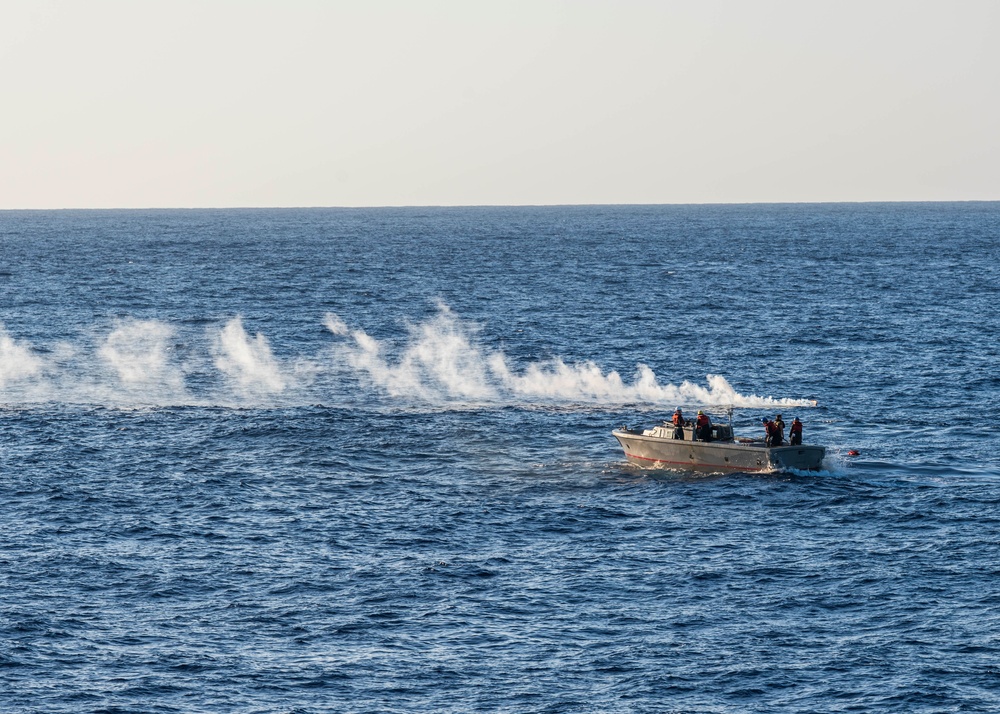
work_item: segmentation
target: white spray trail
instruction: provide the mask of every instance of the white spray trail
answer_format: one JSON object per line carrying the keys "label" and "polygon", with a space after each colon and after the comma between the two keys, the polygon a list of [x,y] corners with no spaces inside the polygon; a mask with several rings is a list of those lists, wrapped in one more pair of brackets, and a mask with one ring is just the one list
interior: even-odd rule
{"label": "white spray trail", "polygon": [[392,396],[406,396],[429,400],[441,398],[457,398],[489,401],[496,397],[496,391],[488,382],[486,363],[480,350],[473,345],[468,335],[448,308],[441,306],[439,314],[428,322],[418,326],[409,326],[410,340],[398,361],[393,365],[383,356],[381,344],[362,330],[350,331],[344,321],[334,314],[327,314],[324,324],[335,335],[350,335],[355,345],[345,351],[346,362],[355,369],[368,375],[372,382]]}
{"label": "white spray trail", "polygon": [[[354,400],[343,388],[354,389],[355,383],[342,377],[355,376],[389,397],[444,406],[470,404],[527,406],[550,405],[597,407],[638,404],[662,407],[705,405],[765,408],[815,405],[813,401],[740,394],[723,376],[707,375],[707,385],[685,381],[677,384],[661,381],[650,366],[637,363],[634,374],[624,377],[591,361],[571,363],[556,359],[518,364],[502,352],[484,347],[478,339],[479,327],[460,320],[443,303],[434,316],[422,323],[409,325],[407,336],[398,342],[381,341],[330,313],[324,318],[325,327],[339,339],[329,353],[278,360],[264,334],[248,335],[239,316],[209,334],[208,344],[186,335],[180,344],[196,343],[180,355],[175,351],[176,329],[153,319],[119,322],[95,348],[65,340],[46,346],[43,359],[31,345],[15,340],[0,324],[0,403],[58,402],[121,405],[231,404],[235,393],[244,405],[273,405],[278,394],[285,404]],[[219,375],[226,381],[221,388],[215,387]],[[186,385],[187,376],[194,376],[193,388]]]}
{"label": "white spray trail", "polygon": [[252,339],[244,329],[240,316],[229,321],[219,334],[215,362],[215,366],[235,384],[245,394],[259,393],[273,394],[283,391],[287,384],[271,351],[270,346],[265,336],[259,333]]}
{"label": "white spray trail", "polygon": [[2,324],[0,324],[0,388],[11,383],[38,376],[42,371],[44,362],[34,354],[30,347],[16,341],[11,337]]}
{"label": "white spray trail", "polygon": [[174,335],[174,331],[170,326],[160,322],[151,321],[132,321],[117,325],[97,352],[104,362],[114,369],[122,385],[134,391],[140,391],[149,396],[157,392],[161,397],[156,401],[186,401],[183,374],[179,367],[169,361],[169,341]]}
{"label": "white spray trail", "polygon": [[438,315],[423,324],[409,329],[409,340],[394,362],[387,358],[382,343],[361,330],[351,330],[338,315],[326,315],[325,325],[334,335],[350,337],[350,341],[342,347],[342,354],[348,364],[390,395],[435,401],[462,399],[493,403],[534,401],[596,405],[613,405],[630,403],[702,405],[732,405],[738,407],[813,406],[811,400],[774,398],[739,394],[723,376],[707,375],[708,388],[685,381],[679,385],[661,384],[650,366],[638,363],[634,379],[627,383],[616,370],[606,372],[593,362],[570,364],[558,359],[528,364],[521,372],[514,371],[504,353],[486,351],[474,343],[471,329],[464,326],[446,306],[440,305]]}

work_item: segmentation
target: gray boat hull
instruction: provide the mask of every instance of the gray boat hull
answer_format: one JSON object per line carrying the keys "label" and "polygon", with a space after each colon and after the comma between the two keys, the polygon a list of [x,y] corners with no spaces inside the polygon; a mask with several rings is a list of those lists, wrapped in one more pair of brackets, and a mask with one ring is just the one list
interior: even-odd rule
{"label": "gray boat hull", "polygon": [[612,433],[621,445],[629,462],[644,467],[654,467],[717,473],[722,472],[774,472],[790,470],[821,470],[826,447],[811,445],[768,447],[761,441],[737,440],[706,442],[668,438],[615,429]]}

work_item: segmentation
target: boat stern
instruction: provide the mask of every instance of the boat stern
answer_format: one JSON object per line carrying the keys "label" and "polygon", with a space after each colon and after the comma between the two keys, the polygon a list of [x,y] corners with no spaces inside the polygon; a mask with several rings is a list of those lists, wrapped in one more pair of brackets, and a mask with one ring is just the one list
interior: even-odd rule
{"label": "boat stern", "polygon": [[771,467],[775,471],[795,470],[804,471],[816,471],[821,470],[826,448],[821,446],[805,445],[773,447],[769,451],[769,459]]}

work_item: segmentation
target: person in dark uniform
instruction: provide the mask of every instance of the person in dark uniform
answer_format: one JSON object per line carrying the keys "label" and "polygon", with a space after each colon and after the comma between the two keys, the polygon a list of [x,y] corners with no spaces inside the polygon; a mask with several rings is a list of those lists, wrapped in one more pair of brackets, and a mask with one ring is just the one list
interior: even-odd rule
{"label": "person in dark uniform", "polygon": [[672,418],[672,422],[674,426],[673,438],[679,440],[684,440],[684,435],[683,428],[684,420],[681,409],[679,406],[675,411]]}
{"label": "person in dark uniform", "polygon": [[769,447],[777,446],[776,440],[777,438],[777,427],[773,421],[765,417],[761,420],[766,432],[765,445]]}
{"label": "person in dark uniform", "polygon": [[711,441],[712,426],[710,418],[701,410],[699,410],[697,415],[696,424],[696,439],[706,442]]}
{"label": "person in dark uniform", "polygon": [[796,416],[791,423],[789,435],[791,445],[802,445],[802,423]]}
{"label": "person in dark uniform", "polygon": [[782,415],[777,413],[774,423],[777,429],[776,446],[780,446],[784,441],[784,434],[785,424],[782,419]]}

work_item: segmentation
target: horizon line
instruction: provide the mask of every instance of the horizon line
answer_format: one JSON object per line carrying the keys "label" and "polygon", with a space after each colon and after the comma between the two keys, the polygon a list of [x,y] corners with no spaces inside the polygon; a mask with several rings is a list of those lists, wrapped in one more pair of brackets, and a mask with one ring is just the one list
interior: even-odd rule
{"label": "horizon line", "polygon": [[83,207],[79,206],[51,207],[0,208],[0,212],[87,211],[136,211],[261,210],[342,210],[409,209],[512,208],[561,208],[616,207],[747,206],[823,205],[878,205],[959,203],[966,204],[1000,203],[999,199],[951,199],[871,200],[839,201],[835,200],[795,201],[725,201],[649,203],[645,202],[625,203],[561,203],[491,204],[487,203],[449,204],[381,204],[359,205],[263,205],[177,206],[110,207]]}

